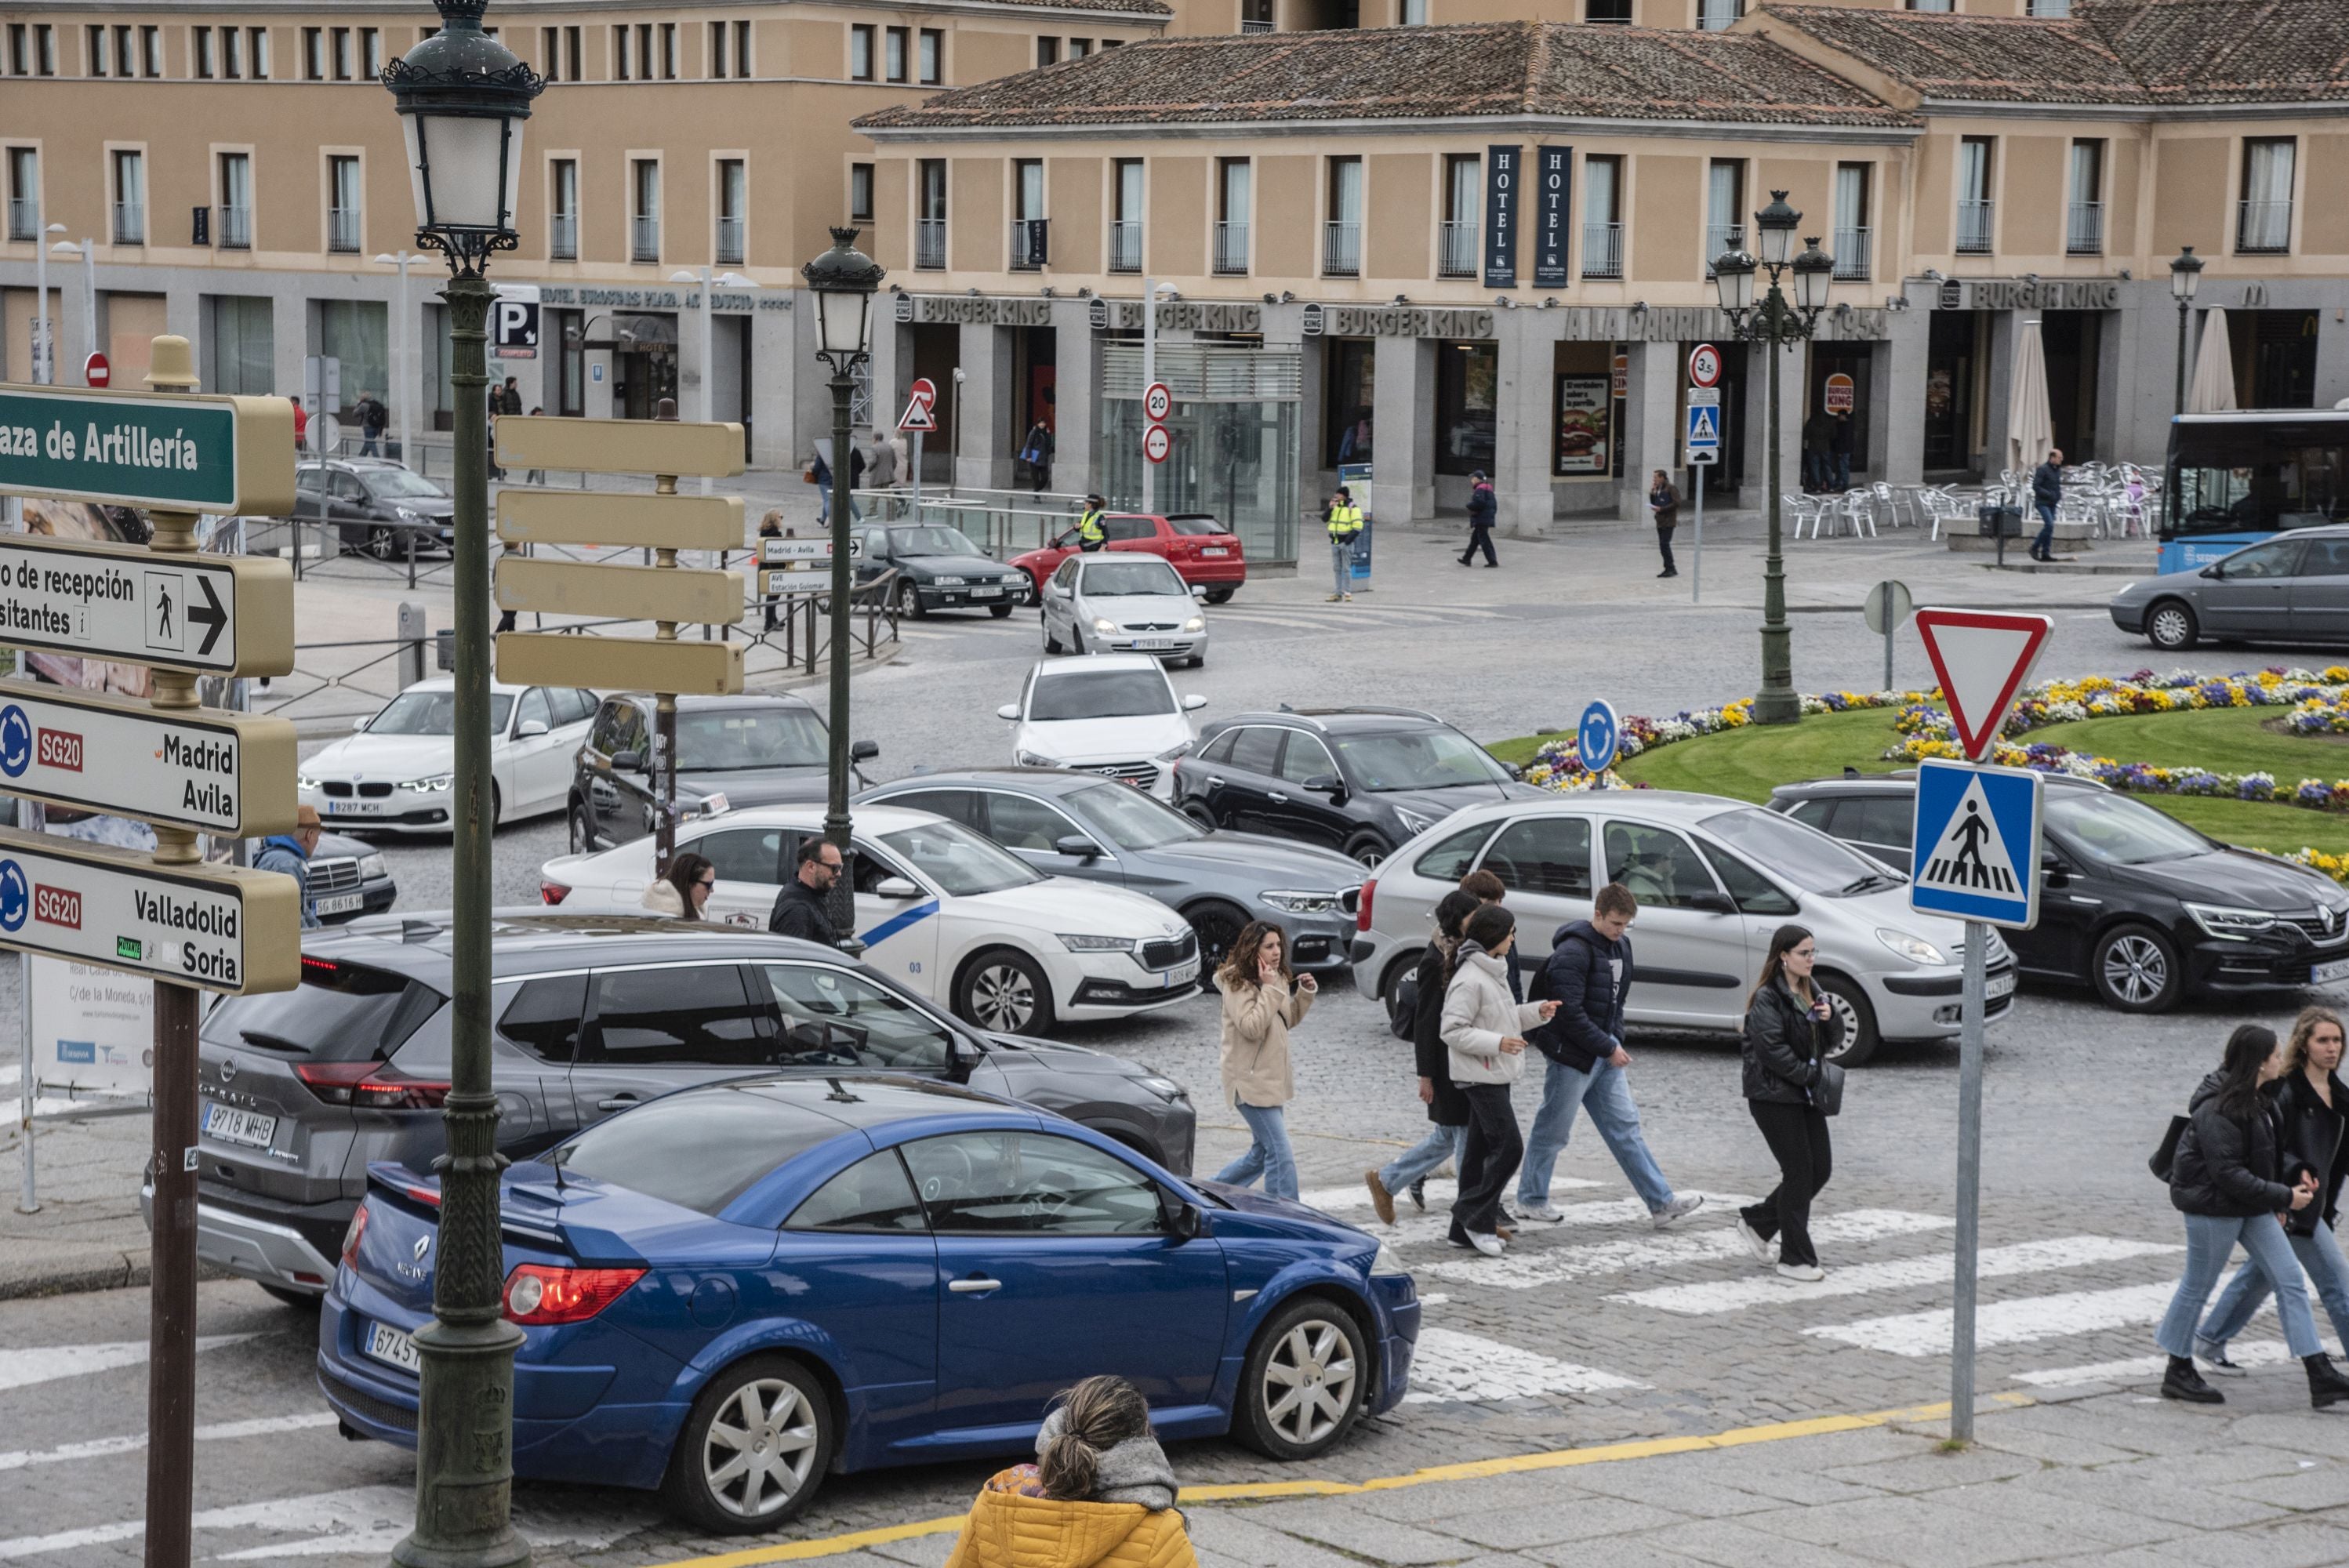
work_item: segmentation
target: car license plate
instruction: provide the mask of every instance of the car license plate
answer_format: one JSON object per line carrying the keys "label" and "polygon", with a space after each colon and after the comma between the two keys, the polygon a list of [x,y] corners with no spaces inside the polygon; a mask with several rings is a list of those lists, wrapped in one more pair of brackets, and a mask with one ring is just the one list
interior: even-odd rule
{"label": "car license plate", "polygon": [[2003,974],[1989,976],[1986,981],[1985,995],[1987,1000],[1995,1000],[2007,996],[2015,991],[2017,983],[2016,975],[2012,971]]}
{"label": "car license plate", "polygon": [[1170,988],[1191,983],[1196,979],[1199,970],[1198,961],[1195,960],[1164,974],[1164,987]]}
{"label": "car license plate", "polygon": [[369,1323],[366,1350],[372,1357],[414,1374],[420,1374],[420,1358],[411,1335],[382,1323]]}
{"label": "car license plate", "polygon": [[2349,959],[2342,959],[2313,965],[2311,979],[2313,984],[2330,984],[2349,977]]}
{"label": "car license plate", "polygon": [[999,587],[979,587],[969,590],[969,596],[975,599],[1000,597],[1005,591]]}
{"label": "car license plate", "polygon": [[208,1100],[202,1126],[202,1135],[222,1141],[265,1150],[273,1144],[276,1118]]}
{"label": "car license plate", "polygon": [[363,907],[365,895],[360,892],[348,893],[319,897],[315,902],[316,913],[325,915],[356,912]]}
{"label": "car license plate", "polygon": [[327,815],[369,815],[380,813],[384,809],[382,802],[369,801],[347,801],[329,802]]}
{"label": "car license plate", "polygon": [[1171,650],[1173,644],[1169,639],[1138,639],[1132,645],[1138,651],[1153,652]]}
{"label": "car license plate", "polygon": [[1204,557],[1216,557],[1220,558],[1228,556],[1228,547],[1209,546],[1202,548],[1199,553]]}

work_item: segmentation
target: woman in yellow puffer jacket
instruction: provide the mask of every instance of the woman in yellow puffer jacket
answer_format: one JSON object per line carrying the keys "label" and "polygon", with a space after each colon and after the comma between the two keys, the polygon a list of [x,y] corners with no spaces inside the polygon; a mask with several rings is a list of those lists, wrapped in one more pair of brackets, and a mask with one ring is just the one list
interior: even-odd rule
{"label": "woman in yellow puffer jacket", "polygon": [[1132,1386],[1119,1377],[1098,1375],[1067,1390],[1037,1437],[1038,1463],[1011,1466],[988,1480],[971,1510],[946,1568],[1198,1568],[1182,1516],[1174,1507],[1179,1486],[1150,1428],[1146,1402]]}

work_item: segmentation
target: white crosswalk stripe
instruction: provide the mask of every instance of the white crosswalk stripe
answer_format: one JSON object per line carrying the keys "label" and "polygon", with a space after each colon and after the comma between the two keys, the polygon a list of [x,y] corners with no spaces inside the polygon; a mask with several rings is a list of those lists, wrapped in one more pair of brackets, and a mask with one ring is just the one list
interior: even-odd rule
{"label": "white crosswalk stripe", "polygon": [[[1414,1266],[1417,1274],[1511,1290],[1533,1289],[1607,1274],[1720,1260],[1743,1260],[1750,1269],[1753,1261],[1733,1230],[1724,1227],[1671,1233],[1645,1239],[1617,1239],[1559,1249],[1528,1248],[1526,1229],[1541,1233],[1540,1226],[1519,1229],[1519,1243],[1502,1259],[1454,1258]],[[1879,1238],[1948,1229],[1954,1222],[1937,1216],[1898,1211],[1858,1210],[1824,1218],[1812,1227],[1815,1239],[1830,1243],[1853,1244]]]}
{"label": "white crosswalk stripe", "polygon": [[[2166,1370],[2168,1357],[2159,1354],[2069,1367],[2036,1369],[2012,1375],[2012,1379],[2033,1387],[2063,1387],[2089,1383],[2124,1383],[2159,1378]],[[2296,1360],[2284,1342],[2274,1340],[2236,1342],[2228,1348],[2229,1358],[2238,1366],[2248,1367],[2284,1365]],[[2340,1343],[2326,1339],[2323,1344],[2328,1354],[2337,1358],[2344,1355]]]}
{"label": "white crosswalk stripe", "polygon": [[[1371,1206],[1366,1184],[1306,1190],[1300,1192],[1299,1202],[1334,1215]],[[1430,1178],[1425,1181],[1423,1191],[1429,1212],[1448,1211],[1456,1197],[1456,1183],[1452,1178]],[[1559,1176],[1552,1179],[1552,1191],[1577,1191],[1600,1188],[1608,1184],[1594,1180]],[[1407,1199],[1398,1192],[1396,1202],[1406,1213],[1413,1212]]]}
{"label": "white crosswalk stripe", "polygon": [[1648,1385],[1613,1373],[1557,1360],[1495,1340],[1437,1327],[1423,1327],[1414,1348],[1407,1403],[1479,1401],[1557,1393],[1578,1393],[1643,1388]]}
{"label": "white crosswalk stripe", "polygon": [[[1564,1219],[1555,1224],[1526,1221],[1513,1225],[1518,1238],[1513,1245],[1521,1252],[1542,1247],[1541,1238],[1557,1231],[1593,1226],[1647,1225],[1651,1218],[1644,1203],[1635,1196],[1564,1206]],[[1450,1194],[1440,1206],[1431,1182],[1428,1212],[1423,1215],[1404,1212],[1392,1228],[1372,1222],[1363,1227],[1401,1250],[1446,1244],[1451,1228]],[[1708,1207],[1732,1207],[1754,1202],[1751,1196],[1704,1192]],[[1442,1272],[1441,1265],[1425,1265],[1419,1272]]]}
{"label": "white crosswalk stripe", "polygon": [[[1837,1267],[1823,1281],[1805,1284],[1770,1274],[1736,1280],[1665,1286],[1609,1296],[1608,1300],[1692,1315],[1713,1315],[1752,1306],[1949,1284],[1953,1278],[1954,1253],[1940,1253],[1923,1256]],[[1984,1249],[1978,1256],[1978,1274],[1984,1279],[2015,1276],[2180,1252],[2180,1245],[2095,1236],[2074,1236]]]}
{"label": "white crosswalk stripe", "polygon": [[[2021,1344],[2095,1331],[2158,1323],[2177,1288],[2174,1280],[2108,1290],[2073,1292],[1986,1303],[1978,1311],[1976,1340],[1980,1347]],[[1807,1328],[1804,1334],[1910,1357],[1949,1355],[1952,1345],[1952,1312],[1945,1308]]]}

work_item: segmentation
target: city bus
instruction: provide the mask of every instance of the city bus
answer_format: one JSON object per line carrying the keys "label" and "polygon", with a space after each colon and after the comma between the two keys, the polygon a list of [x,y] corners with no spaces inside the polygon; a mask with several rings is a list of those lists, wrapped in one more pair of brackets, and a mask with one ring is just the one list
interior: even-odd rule
{"label": "city bus", "polygon": [[2158,572],[2167,573],[2198,569],[2281,531],[2349,521],[2349,407],[2328,409],[2274,409],[2183,415],[2173,419],[2159,527]]}

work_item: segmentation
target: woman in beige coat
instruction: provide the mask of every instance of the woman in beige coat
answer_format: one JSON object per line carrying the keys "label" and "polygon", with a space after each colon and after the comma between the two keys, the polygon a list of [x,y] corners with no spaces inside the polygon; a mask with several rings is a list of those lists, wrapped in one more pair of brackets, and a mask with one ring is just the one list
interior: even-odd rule
{"label": "woman in beige coat", "polygon": [[1293,976],[1287,961],[1284,934],[1275,923],[1251,922],[1233,944],[1215,979],[1222,996],[1220,1060],[1223,1088],[1251,1132],[1251,1146],[1216,1175],[1216,1181],[1246,1187],[1262,1174],[1267,1193],[1294,1200],[1299,1194],[1298,1174],[1281,1109],[1294,1094],[1288,1033],[1304,1018],[1318,991],[1312,975]]}

